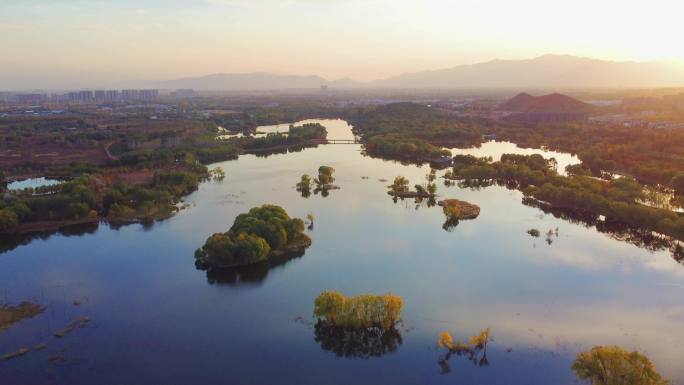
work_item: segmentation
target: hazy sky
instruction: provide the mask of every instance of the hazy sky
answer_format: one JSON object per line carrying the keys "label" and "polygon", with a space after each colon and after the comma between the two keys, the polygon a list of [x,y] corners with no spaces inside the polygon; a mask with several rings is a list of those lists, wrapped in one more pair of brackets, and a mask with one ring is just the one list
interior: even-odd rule
{"label": "hazy sky", "polygon": [[406,72],[442,68],[494,59],[517,59],[533,57],[548,53],[569,54],[616,60],[684,59],[684,44],[682,40],[681,17],[684,6],[675,0],[576,0],[570,1],[500,0],[110,0],[0,0],[0,87],[53,80],[53,86],[70,79],[95,82],[101,79],[163,79],[212,73],[265,71],[278,73],[315,74],[331,79],[345,77],[368,80]]}

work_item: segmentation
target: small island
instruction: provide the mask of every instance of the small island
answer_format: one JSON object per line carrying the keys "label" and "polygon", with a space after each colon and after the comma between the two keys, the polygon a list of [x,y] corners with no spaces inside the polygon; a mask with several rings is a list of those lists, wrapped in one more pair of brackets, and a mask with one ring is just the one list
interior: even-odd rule
{"label": "small island", "polygon": [[6,304],[0,304],[0,333],[14,324],[26,319],[29,319],[37,316],[42,313],[45,309],[44,307],[34,303],[28,302],[23,302],[18,305],[14,306]]}
{"label": "small island", "polygon": [[443,208],[443,212],[446,218],[445,222],[441,227],[446,231],[451,231],[458,225],[460,220],[474,219],[478,217],[480,212],[479,206],[463,201],[456,199],[446,199],[438,202],[438,205]]}
{"label": "small island", "polygon": [[388,194],[396,198],[435,198],[437,188],[434,182],[436,178],[436,173],[435,169],[431,169],[430,173],[426,175],[426,184],[415,184],[415,190],[411,191],[409,187],[410,183],[406,177],[398,176],[394,179],[393,184],[388,186]]}
{"label": "small island", "polygon": [[314,315],[320,321],[335,327],[355,329],[361,329],[378,328],[382,330],[392,329],[400,319],[403,306],[403,301],[401,297],[392,294],[378,295],[366,294],[348,297],[339,292],[329,291],[324,291],[315,299]]}
{"label": "small island", "polygon": [[210,236],[202,247],[195,251],[195,263],[198,268],[203,270],[229,268],[249,265],[285,257],[292,254],[300,254],[311,245],[311,240],[304,232],[304,221],[298,218],[291,218],[281,206],[267,204],[249,210],[249,212],[238,215],[230,229],[224,233],[216,233]]}
{"label": "small island", "polygon": [[488,366],[487,351],[487,345],[490,340],[490,328],[486,328],[479,333],[469,338],[467,342],[459,340],[455,342],[452,336],[449,332],[444,332],[440,334],[437,343],[438,349],[447,348],[447,353],[438,359],[441,374],[445,374],[452,371],[448,361],[454,356],[464,356],[473,363],[479,366]]}
{"label": "small island", "polygon": [[478,217],[480,213],[480,207],[474,204],[463,201],[456,199],[446,199],[438,202],[438,205],[442,207],[445,214],[449,217],[454,218],[459,220],[468,219],[474,219]]}
{"label": "small island", "polygon": [[333,176],[335,169],[329,166],[320,166],[318,170],[318,177],[312,179],[308,174],[302,175],[300,181],[296,185],[296,190],[301,193],[301,197],[308,198],[311,194],[311,186],[315,183],[314,195],[320,193],[323,197],[327,197],[329,194],[329,190],[335,190],[341,188],[333,184],[335,180]]}

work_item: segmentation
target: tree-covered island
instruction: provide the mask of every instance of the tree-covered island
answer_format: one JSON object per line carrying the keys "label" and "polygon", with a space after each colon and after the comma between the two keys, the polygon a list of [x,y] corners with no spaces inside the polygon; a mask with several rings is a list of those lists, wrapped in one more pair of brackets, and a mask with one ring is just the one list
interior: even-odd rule
{"label": "tree-covered island", "polygon": [[291,218],[283,208],[275,205],[266,204],[252,209],[247,212],[237,216],[231,228],[226,233],[216,233],[210,236],[202,247],[196,250],[195,255],[196,266],[201,269],[228,268],[248,265],[267,261],[273,258],[281,258],[291,254],[301,253],[311,245],[311,240],[304,232],[304,222],[298,218]]}

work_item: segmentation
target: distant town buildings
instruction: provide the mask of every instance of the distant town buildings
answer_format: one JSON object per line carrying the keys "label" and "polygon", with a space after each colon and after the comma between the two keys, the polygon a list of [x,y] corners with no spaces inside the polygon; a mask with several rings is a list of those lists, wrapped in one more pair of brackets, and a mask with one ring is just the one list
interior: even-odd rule
{"label": "distant town buildings", "polygon": [[66,103],[80,103],[84,104],[93,103],[118,102],[150,102],[159,99],[159,91],[156,89],[128,89],[126,90],[84,90],[68,92],[63,94],[58,94],[54,93],[50,95],[37,93],[3,93],[0,96],[0,101],[5,102],[10,102],[24,105],[39,104],[47,102]]}
{"label": "distant town buildings", "polygon": [[41,103],[47,100],[47,99],[46,95],[42,94],[35,94],[31,93],[33,94],[20,94],[16,95],[16,98],[17,102],[24,104],[36,104]]}

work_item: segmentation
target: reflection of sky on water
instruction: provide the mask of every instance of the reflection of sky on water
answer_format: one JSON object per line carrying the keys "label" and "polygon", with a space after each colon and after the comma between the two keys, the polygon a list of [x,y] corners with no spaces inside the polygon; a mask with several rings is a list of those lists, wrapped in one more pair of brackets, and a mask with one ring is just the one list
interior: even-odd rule
{"label": "reflection of sky on water", "polygon": [[565,166],[582,163],[576,155],[548,150],[525,148],[520,148],[515,143],[507,142],[489,141],[482,143],[480,147],[466,148],[467,149],[457,148],[450,149],[453,155],[462,154],[467,154],[479,157],[492,157],[494,161],[499,161],[502,154],[511,153],[526,155],[539,154],[548,159],[554,157],[557,162],[557,170],[559,174],[566,175]]}
{"label": "reflection of sky on water", "polygon": [[32,178],[13,182],[8,184],[7,187],[10,190],[18,190],[28,188],[34,188],[34,189],[38,187],[55,185],[63,182],[58,180],[52,179],[47,179],[43,177],[38,178]]}
{"label": "reflection of sky on water", "polygon": [[[652,253],[521,204],[521,193],[494,186],[477,191],[439,185],[438,195],[462,199],[482,206],[477,220],[463,221],[451,232],[442,231],[443,215],[439,207],[417,209],[411,200],[393,203],[385,188],[395,176],[404,175],[414,183],[422,182],[428,169],[360,156],[360,145],[331,145],[263,158],[247,155],[236,161],[220,163],[227,175],[223,182],[206,182],[186,200],[191,206],[175,217],[147,230],[137,224],[116,230],[103,226],[95,233],[77,237],[53,236],[0,255],[0,290],[12,303],[30,298],[50,305],[47,314],[0,334],[0,346],[7,351],[39,342],[49,343],[45,353],[32,352],[20,359],[0,364],[0,376],[9,383],[38,384],[48,377],[75,384],[98,383],[192,383],[201,378],[203,383],[291,383],[306,384],[358,382],[359,378],[371,378],[379,384],[453,383],[522,384],[572,384],[571,361],[577,351],[598,344],[614,343],[646,352],[666,376],[678,382],[684,381],[684,369],[678,367],[684,341],[681,325],[684,320],[684,269],[665,252]],[[193,252],[211,233],[228,229],[236,215],[264,202],[280,204],[294,216],[316,215],[312,246],[304,255],[272,270],[256,285],[213,285],[193,265]],[[314,297],[324,289],[341,290],[348,294],[394,292],[406,300],[401,345],[393,352],[367,359],[344,359],[320,348],[312,324],[292,321],[299,316],[310,322]],[[489,368],[477,368],[465,361],[451,360],[452,373],[440,376],[435,345],[438,332],[448,331],[462,339],[490,326],[494,340],[488,347]],[[301,198],[293,187],[303,173],[315,174],[319,165],[333,165],[340,190],[331,191],[328,197]],[[49,333],[82,313],[92,317],[92,324],[57,342]],[[550,244],[525,232],[532,227],[544,232],[558,227],[560,235]],[[55,368],[47,363],[47,356],[62,348],[70,364]],[[70,304],[74,298],[84,302],[79,308]]]}
{"label": "reflection of sky on water", "polygon": [[[292,125],[299,126],[311,123],[319,123],[326,127],[329,139],[340,139],[351,140],[355,139],[351,131],[351,126],[346,121],[339,119],[307,119],[295,123]],[[285,124],[271,125],[260,126],[256,128],[255,132],[266,133],[286,133],[289,131],[290,123]]]}

